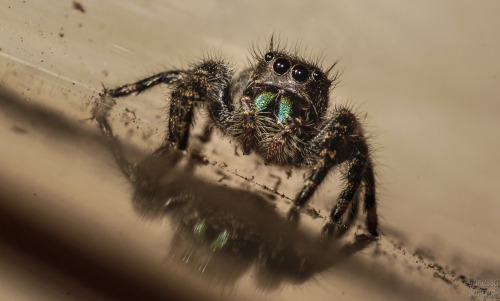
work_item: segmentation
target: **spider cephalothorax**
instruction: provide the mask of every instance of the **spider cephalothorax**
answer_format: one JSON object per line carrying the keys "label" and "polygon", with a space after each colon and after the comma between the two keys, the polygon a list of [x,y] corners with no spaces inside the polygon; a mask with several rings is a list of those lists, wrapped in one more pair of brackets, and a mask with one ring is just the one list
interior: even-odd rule
{"label": "spider cephalothorax", "polygon": [[233,135],[239,140],[245,155],[255,150],[263,157],[267,163],[286,164],[298,164],[304,162],[307,142],[317,131],[327,108],[329,91],[332,81],[320,68],[300,58],[281,51],[269,51],[261,57],[257,57],[254,70],[244,90],[240,100],[241,116],[237,116]]}
{"label": "spider cephalothorax", "polygon": [[[336,106],[331,113],[327,113],[330,91],[334,85],[338,74],[328,75],[335,64],[325,72],[317,65],[289,52],[274,47],[272,39],[268,50],[256,54],[252,66],[235,77],[229,64],[220,59],[207,59],[187,70],[176,70],[163,72],[134,83],[104,91],[103,98],[110,97],[116,98],[143,91],[161,83],[171,85],[170,110],[167,135],[163,144],[155,154],[160,155],[165,148],[187,149],[189,136],[194,117],[195,104],[204,104],[209,114],[211,124],[225,135],[234,137],[245,154],[256,152],[269,164],[309,167],[309,174],[301,190],[297,195],[289,215],[290,220],[297,220],[299,209],[304,206],[332,168],[341,165],[345,166],[343,175],[344,187],[323,231],[330,233],[337,229],[341,232],[348,228],[356,214],[361,191],[364,191],[364,208],[367,213],[367,227],[372,235],[377,236],[377,222],[374,173],[368,145],[357,117],[346,107]],[[101,111],[96,109],[94,113],[103,133],[115,142],[113,132],[107,121],[107,110]],[[135,179],[133,166],[126,162],[114,142],[115,156],[122,169],[131,179]],[[347,210],[348,214],[345,224],[342,219]]]}

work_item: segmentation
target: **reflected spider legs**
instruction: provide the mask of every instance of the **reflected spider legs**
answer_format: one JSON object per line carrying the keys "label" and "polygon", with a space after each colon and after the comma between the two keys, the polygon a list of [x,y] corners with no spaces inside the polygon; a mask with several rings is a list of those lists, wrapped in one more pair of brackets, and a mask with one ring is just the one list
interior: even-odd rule
{"label": "reflected spider legs", "polygon": [[[208,112],[211,125],[225,135],[233,138],[245,155],[255,152],[263,158],[267,164],[296,166],[309,169],[306,181],[294,200],[293,205],[288,214],[288,219],[296,223],[300,216],[299,211],[308,201],[333,168],[342,165],[342,190],[323,230],[324,235],[341,235],[348,229],[357,214],[358,200],[363,195],[367,229],[371,235],[378,236],[377,223],[375,178],[370,151],[359,120],[349,108],[335,105],[331,113],[327,113],[330,92],[335,85],[338,74],[329,75],[335,64],[325,72],[315,64],[279,48],[274,48],[272,38],[269,48],[266,52],[254,54],[254,61],[251,67],[236,76],[228,63],[221,59],[206,59],[186,70],[173,70],[160,73],[131,84],[127,84],[114,89],[103,89],[101,101],[117,98],[144,91],[160,84],[171,86],[170,105],[166,138],[157,153],[173,148],[184,151],[187,147],[194,118],[194,107],[202,103]],[[107,118],[107,112],[98,113],[95,109],[94,115],[98,121],[103,135],[115,139]],[[120,167],[127,176],[133,177],[134,167],[119,155],[119,151],[115,145],[114,153]]]}

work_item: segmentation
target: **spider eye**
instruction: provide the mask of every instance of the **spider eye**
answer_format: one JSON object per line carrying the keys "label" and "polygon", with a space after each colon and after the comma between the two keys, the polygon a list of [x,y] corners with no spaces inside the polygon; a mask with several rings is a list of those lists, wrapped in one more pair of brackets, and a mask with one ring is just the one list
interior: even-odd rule
{"label": "spider eye", "polygon": [[308,79],[309,74],[307,69],[304,66],[300,65],[296,65],[292,70],[292,76],[296,81],[301,82],[302,82]]}
{"label": "spider eye", "polygon": [[265,54],[265,59],[268,63],[270,61],[274,58],[274,54],[271,52],[269,52]]}
{"label": "spider eye", "polygon": [[280,58],[276,60],[273,66],[274,71],[280,75],[282,75],[287,72],[290,67],[290,62],[287,60],[283,58]]}
{"label": "spider eye", "polygon": [[317,81],[321,80],[322,76],[320,72],[318,71],[314,71],[312,74],[313,79]]}

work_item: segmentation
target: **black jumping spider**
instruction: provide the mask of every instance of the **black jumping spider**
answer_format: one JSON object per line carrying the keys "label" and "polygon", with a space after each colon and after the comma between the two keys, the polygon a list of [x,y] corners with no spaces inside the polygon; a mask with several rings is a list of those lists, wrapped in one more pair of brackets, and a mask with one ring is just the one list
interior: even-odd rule
{"label": "black jumping spider", "polygon": [[[367,214],[367,229],[374,236],[378,237],[374,173],[370,152],[359,121],[347,107],[336,106],[331,114],[327,114],[330,90],[334,87],[338,74],[328,75],[335,64],[325,72],[318,66],[300,57],[274,46],[272,38],[268,51],[264,53],[255,52],[255,61],[250,68],[233,78],[233,69],[223,59],[207,59],[187,70],[175,70],[163,72],[131,84],[112,89],[104,89],[101,102],[105,102],[107,96],[115,98],[141,92],[159,84],[167,84],[172,88],[168,124],[168,132],[162,146],[157,152],[172,148],[183,150],[187,148],[196,105],[202,103],[206,106],[212,125],[226,135],[234,138],[245,155],[255,151],[269,164],[299,166],[311,169],[302,189],[297,195],[287,218],[295,222],[299,219],[299,210],[305,205],[333,167],[341,164],[345,166],[343,190],[330,214],[330,220],[322,230],[326,234],[345,232],[357,213],[360,188],[364,186],[364,208]],[[107,121],[107,112],[95,113],[104,136],[114,139],[113,132]],[[133,174],[133,166],[120,159],[115,148],[115,155],[122,170],[129,175]],[[342,218],[347,210],[349,214],[344,224]]]}

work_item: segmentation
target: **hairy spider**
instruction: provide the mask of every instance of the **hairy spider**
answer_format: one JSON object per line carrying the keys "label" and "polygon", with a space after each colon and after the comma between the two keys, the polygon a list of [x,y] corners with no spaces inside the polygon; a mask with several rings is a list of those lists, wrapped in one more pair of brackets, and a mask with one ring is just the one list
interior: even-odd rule
{"label": "hairy spider", "polygon": [[[305,167],[311,170],[288,215],[290,221],[297,222],[300,216],[299,211],[308,201],[333,167],[341,164],[345,166],[342,179],[345,184],[322,232],[329,235],[346,231],[357,213],[359,193],[364,191],[364,208],[367,214],[367,230],[374,236],[378,237],[374,172],[369,148],[360,123],[354,113],[347,107],[335,106],[332,113],[327,114],[330,91],[335,85],[338,74],[329,75],[335,64],[324,72],[318,65],[273,45],[272,38],[268,50],[261,53],[255,52],[255,62],[238,76],[234,77],[232,68],[223,59],[207,59],[187,70],[175,70],[163,72],[131,84],[124,85],[114,89],[105,89],[101,96],[115,98],[141,92],[159,84],[167,84],[172,88],[168,124],[168,132],[162,146],[158,151],[169,148],[186,149],[194,117],[194,109],[197,104],[205,104],[212,125],[226,135],[234,138],[245,155],[255,151],[269,164]],[[94,113],[104,135],[114,138],[105,114]],[[130,176],[133,168],[117,156],[114,150],[121,169]],[[341,219],[349,208],[349,214],[345,220]]]}

